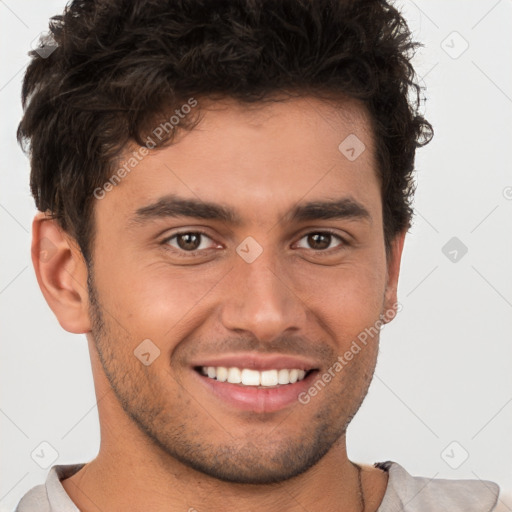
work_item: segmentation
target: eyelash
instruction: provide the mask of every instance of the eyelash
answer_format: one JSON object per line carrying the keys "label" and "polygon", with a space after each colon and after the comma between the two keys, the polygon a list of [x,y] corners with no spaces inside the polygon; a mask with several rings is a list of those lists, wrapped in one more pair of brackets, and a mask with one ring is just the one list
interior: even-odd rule
{"label": "eyelash", "polygon": [[[187,251],[169,246],[169,241],[176,238],[181,235],[190,234],[198,234],[208,238],[213,241],[213,240],[206,232],[199,230],[191,230],[178,232],[162,240],[161,244],[167,249],[173,251],[177,251],[186,257],[192,257],[196,256],[200,253],[204,253],[204,251],[208,251],[210,249],[197,249],[193,251]],[[345,247],[351,245],[348,241],[335,232],[329,229],[324,229],[322,230],[315,230],[304,233],[299,239],[299,241],[312,234],[327,234],[337,239],[341,242],[341,245],[335,248],[319,250],[311,249],[313,251],[317,253],[329,253],[334,250],[341,250]]]}

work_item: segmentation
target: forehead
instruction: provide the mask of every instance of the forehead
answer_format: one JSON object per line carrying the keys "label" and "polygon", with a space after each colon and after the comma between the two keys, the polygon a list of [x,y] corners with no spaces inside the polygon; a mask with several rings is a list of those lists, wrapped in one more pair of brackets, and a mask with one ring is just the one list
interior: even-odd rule
{"label": "forehead", "polygon": [[[213,102],[199,101],[201,120],[191,131],[180,130],[170,146],[150,151],[148,155],[144,156],[98,205],[100,209],[109,208],[114,213],[132,214],[167,194],[184,198],[197,199],[210,203],[228,204],[242,216],[246,214],[258,215],[262,223],[265,215],[282,215],[298,202],[340,198],[344,195],[378,210],[380,206],[380,197],[370,120],[363,106],[353,101],[335,104],[312,98],[301,98],[279,102],[247,105],[231,100]],[[125,153],[119,165],[126,161],[137,147],[132,145]]]}

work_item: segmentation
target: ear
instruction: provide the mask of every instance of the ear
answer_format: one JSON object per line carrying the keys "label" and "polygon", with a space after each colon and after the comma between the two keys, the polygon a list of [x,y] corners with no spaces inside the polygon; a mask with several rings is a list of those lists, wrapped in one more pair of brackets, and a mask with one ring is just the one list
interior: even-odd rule
{"label": "ear", "polygon": [[61,229],[57,221],[42,212],[38,212],[34,218],[32,225],[32,261],[39,286],[48,304],[62,327],[69,332],[79,334],[90,332],[90,322],[88,312],[87,266],[76,241]]}
{"label": "ear", "polygon": [[384,308],[382,312],[382,319],[384,323],[388,323],[396,316],[397,312],[401,310],[401,306],[398,302],[397,295],[398,280],[399,276],[401,259],[407,229],[405,229],[396,235],[391,242],[390,253],[387,260],[387,279],[384,302]]}

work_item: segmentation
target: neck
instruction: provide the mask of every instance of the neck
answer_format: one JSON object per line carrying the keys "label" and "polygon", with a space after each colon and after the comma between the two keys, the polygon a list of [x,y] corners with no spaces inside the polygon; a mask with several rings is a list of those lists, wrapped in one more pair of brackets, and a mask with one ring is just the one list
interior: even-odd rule
{"label": "neck", "polygon": [[155,512],[174,510],[207,510],[213,512],[227,512],[245,510],[264,510],[269,512],[285,510],[292,512],[314,511],[358,512],[362,511],[358,469],[344,457],[344,450],[341,444],[323,458],[315,467],[292,479],[277,484],[263,485],[237,484],[220,481],[189,468],[174,459],[163,462],[162,457],[154,456],[132,449],[101,449],[99,455],[76,474],[63,482],[66,491],[82,512],[151,510]]}

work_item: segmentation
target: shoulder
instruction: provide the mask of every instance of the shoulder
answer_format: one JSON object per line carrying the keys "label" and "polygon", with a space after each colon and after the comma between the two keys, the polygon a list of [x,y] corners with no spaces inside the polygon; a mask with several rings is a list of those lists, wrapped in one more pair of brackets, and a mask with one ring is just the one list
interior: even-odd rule
{"label": "shoulder", "polygon": [[14,512],[50,512],[50,506],[46,490],[46,486],[43,484],[34,487],[29,490],[22,498],[18,504]]}
{"label": "shoulder", "polygon": [[79,510],[74,504],[67,494],[62,485],[60,480],[70,477],[82,468],[85,464],[72,464],[70,465],[57,465],[52,467],[48,474],[45,484],[39,485],[32,488],[22,497],[14,512],[79,512]]}
{"label": "shoulder", "polygon": [[377,512],[389,512],[401,510],[409,512],[425,512],[435,510],[448,510],[452,512],[490,512],[494,510],[497,502],[500,490],[499,486],[494,482],[479,480],[461,480],[441,479],[413,476],[408,473],[402,466],[395,462],[388,461],[381,463],[376,463],[374,466],[387,471],[389,475],[386,492]]}

